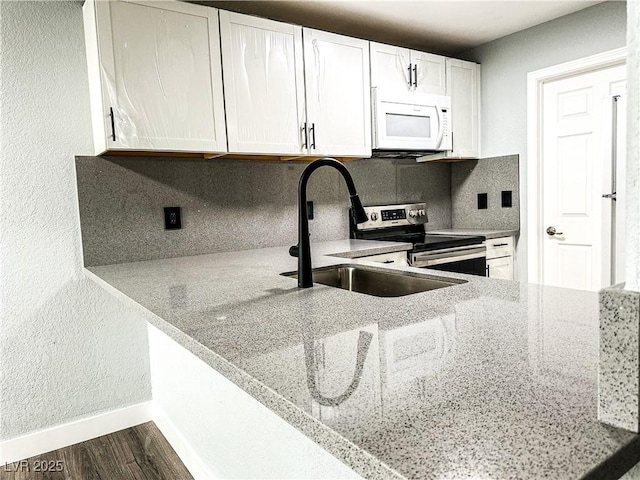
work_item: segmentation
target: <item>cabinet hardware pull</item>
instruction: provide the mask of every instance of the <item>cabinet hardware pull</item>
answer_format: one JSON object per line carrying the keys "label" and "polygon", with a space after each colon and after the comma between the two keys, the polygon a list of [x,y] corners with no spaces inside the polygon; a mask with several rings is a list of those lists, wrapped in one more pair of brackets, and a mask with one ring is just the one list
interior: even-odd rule
{"label": "cabinet hardware pull", "polygon": [[303,148],[306,149],[308,148],[308,140],[307,129],[307,125],[306,121],[303,125],[302,129],[304,137]]}
{"label": "cabinet hardware pull", "polygon": [[412,64],[410,63],[408,67],[409,77],[409,79],[408,84],[410,88],[413,84],[412,77]]}
{"label": "cabinet hardware pull", "polygon": [[312,149],[316,149],[315,127],[315,123],[312,123],[310,128],[309,131],[311,134],[311,147]]}
{"label": "cabinet hardware pull", "polygon": [[394,263],[394,260],[386,260],[381,263],[386,264]]}
{"label": "cabinet hardware pull", "polygon": [[490,265],[486,265],[486,277],[490,277]]}
{"label": "cabinet hardware pull", "polygon": [[114,115],[113,111],[113,107],[110,107],[110,120],[112,132],[112,140],[115,141],[116,141],[115,127]]}
{"label": "cabinet hardware pull", "polygon": [[417,89],[418,84],[417,79],[417,69],[418,65],[416,63],[413,68],[414,76],[414,85]]}
{"label": "cabinet hardware pull", "polygon": [[493,247],[497,247],[508,246],[508,243],[501,243],[497,244],[491,245]]}

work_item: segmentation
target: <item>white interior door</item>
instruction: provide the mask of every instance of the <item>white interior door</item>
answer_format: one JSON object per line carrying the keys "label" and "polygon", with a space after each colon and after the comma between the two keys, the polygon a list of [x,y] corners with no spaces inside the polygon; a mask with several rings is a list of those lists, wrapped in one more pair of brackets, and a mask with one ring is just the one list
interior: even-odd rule
{"label": "white interior door", "polygon": [[610,200],[601,197],[611,191],[611,141],[612,117],[610,108],[612,91],[624,84],[626,70],[623,65],[545,83],[543,89],[542,136],[542,226],[542,278],[544,284],[549,285],[595,291],[612,283],[610,247],[611,237],[611,217],[604,211],[610,209]]}

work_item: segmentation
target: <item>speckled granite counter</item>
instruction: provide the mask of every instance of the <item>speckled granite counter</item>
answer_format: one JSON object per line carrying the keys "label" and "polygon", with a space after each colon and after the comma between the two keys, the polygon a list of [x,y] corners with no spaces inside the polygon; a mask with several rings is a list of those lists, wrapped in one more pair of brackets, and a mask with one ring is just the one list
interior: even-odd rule
{"label": "speckled granite counter", "polygon": [[519,236],[519,230],[497,230],[475,229],[463,229],[457,228],[455,229],[440,229],[432,231],[426,232],[436,234],[461,235],[477,235],[484,236],[488,239],[513,236]]}
{"label": "speckled granite counter", "polygon": [[413,248],[413,244],[401,242],[369,241],[350,239],[351,240],[331,241],[314,244],[312,248],[313,253],[317,256],[326,255],[344,258],[360,258],[370,256],[409,250]]}
{"label": "speckled granite counter", "polygon": [[[296,289],[296,280],[278,274],[296,269],[296,260],[282,247],[276,248],[93,267],[87,275],[144,314],[147,319],[366,478],[481,479],[545,479],[616,478],[640,459],[640,437],[597,422],[598,294],[450,274],[446,276],[470,280],[464,284],[399,298],[372,297],[320,285],[305,290]],[[312,247],[315,266],[361,261],[320,255],[366,249],[362,242],[346,241]]]}

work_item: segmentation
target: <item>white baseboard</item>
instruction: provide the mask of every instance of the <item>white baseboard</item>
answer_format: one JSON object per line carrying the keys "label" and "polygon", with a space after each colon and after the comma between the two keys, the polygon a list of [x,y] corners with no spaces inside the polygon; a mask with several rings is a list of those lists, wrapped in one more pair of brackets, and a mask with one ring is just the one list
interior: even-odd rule
{"label": "white baseboard", "polygon": [[216,478],[207,466],[172,422],[159,408],[155,407],[153,411],[153,416],[154,422],[158,428],[167,440],[187,469],[196,480],[211,480]]}
{"label": "white baseboard", "polygon": [[153,413],[152,402],[148,401],[120,409],[64,424],[5,441],[0,443],[0,464],[15,462],[108,434],[153,420]]}

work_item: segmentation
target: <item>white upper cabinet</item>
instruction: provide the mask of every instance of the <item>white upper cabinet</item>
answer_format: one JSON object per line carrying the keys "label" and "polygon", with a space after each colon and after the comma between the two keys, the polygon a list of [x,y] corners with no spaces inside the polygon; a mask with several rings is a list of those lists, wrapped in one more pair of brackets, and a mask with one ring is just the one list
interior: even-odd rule
{"label": "white upper cabinet", "polygon": [[370,42],[371,54],[371,82],[373,87],[380,87],[387,90],[404,91],[416,91],[424,93],[444,95],[446,90],[445,73],[445,57],[424,52],[416,51],[391,45]]}
{"label": "white upper cabinet", "polygon": [[478,158],[480,154],[480,64],[454,59],[446,58],[446,73],[447,85],[446,94],[451,97],[451,109],[453,149],[450,156],[458,158]]}
{"label": "white upper cabinet", "polygon": [[218,25],[218,13],[216,9],[180,2],[152,1],[100,1],[88,0],[84,6],[85,31],[95,148],[97,154],[111,150],[189,152],[226,152],[226,142]]}
{"label": "white upper cabinet", "polygon": [[309,155],[359,156],[371,156],[370,80],[369,59],[369,41],[367,41],[303,27],[304,57]]}
{"label": "white upper cabinet", "polygon": [[293,155],[306,154],[304,125],[305,121],[302,27],[225,11],[220,11],[220,22],[223,70],[229,152],[236,153]]}
{"label": "white upper cabinet", "polygon": [[413,73],[414,90],[418,92],[433,94],[444,95],[446,90],[445,72],[446,68],[445,64],[446,58],[441,56],[424,52],[411,51],[411,61]]}
{"label": "white upper cabinet", "polygon": [[371,80],[371,86],[383,88],[386,90],[405,91],[410,89],[413,85],[411,67],[410,50],[405,48],[380,43],[370,42]]}

